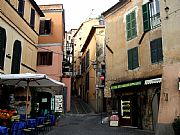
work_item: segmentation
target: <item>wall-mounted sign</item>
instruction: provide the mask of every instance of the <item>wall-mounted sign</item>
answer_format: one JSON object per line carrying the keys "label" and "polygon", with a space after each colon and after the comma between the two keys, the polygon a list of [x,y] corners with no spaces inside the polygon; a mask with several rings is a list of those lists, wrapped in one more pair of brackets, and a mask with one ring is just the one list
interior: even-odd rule
{"label": "wall-mounted sign", "polygon": [[157,83],[161,83],[162,82],[162,78],[155,78],[153,79],[145,80],[145,85]]}
{"label": "wall-mounted sign", "polygon": [[47,98],[42,98],[42,103],[46,103],[47,102]]}
{"label": "wall-mounted sign", "polygon": [[128,87],[141,85],[143,83],[140,81],[138,81],[136,82],[127,83],[123,84],[119,84],[111,86],[111,90],[122,88]]}
{"label": "wall-mounted sign", "polygon": [[55,95],[55,112],[63,112],[63,95]]}

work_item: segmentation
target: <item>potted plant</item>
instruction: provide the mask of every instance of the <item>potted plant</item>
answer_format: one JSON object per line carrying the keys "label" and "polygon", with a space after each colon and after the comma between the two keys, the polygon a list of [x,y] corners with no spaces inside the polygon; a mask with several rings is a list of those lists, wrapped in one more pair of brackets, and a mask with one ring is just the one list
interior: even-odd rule
{"label": "potted plant", "polygon": [[175,135],[180,135],[180,116],[177,116],[177,118],[175,118],[172,124],[174,131]]}

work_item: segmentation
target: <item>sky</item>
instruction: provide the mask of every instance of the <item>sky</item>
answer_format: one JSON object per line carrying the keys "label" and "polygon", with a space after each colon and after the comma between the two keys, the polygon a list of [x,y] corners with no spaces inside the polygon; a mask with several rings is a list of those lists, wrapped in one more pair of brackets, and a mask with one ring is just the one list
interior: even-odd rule
{"label": "sky", "polygon": [[79,28],[80,25],[90,17],[96,17],[102,13],[107,10],[118,2],[120,0],[35,0],[38,5],[55,4],[63,4],[63,6],[65,10],[65,27],[66,31],[69,31],[71,29],[75,29]]}

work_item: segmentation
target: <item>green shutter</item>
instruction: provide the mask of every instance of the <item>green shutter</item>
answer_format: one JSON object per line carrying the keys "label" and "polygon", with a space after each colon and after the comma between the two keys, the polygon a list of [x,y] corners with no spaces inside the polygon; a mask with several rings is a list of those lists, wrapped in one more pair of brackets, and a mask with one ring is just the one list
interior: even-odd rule
{"label": "green shutter", "polygon": [[158,60],[159,62],[163,61],[163,57],[162,46],[162,38],[159,38],[157,42],[157,47],[158,45],[157,50],[157,56],[158,54],[157,58],[158,56]]}
{"label": "green shutter", "polygon": [[131,15],[131,38],[136,37],[137,36],[136,27],[136,14],[134,10],[130,15]]}
{"label": "green shutter", "polygon": [[154,40],[150,42],[151,54],[151,62],[154,63],[158,62],[157,53],[157,49],[156,40]]}
{"label": "green shutter", "polygon": [[142,10],[143,14],[142,12],[143,16],[143,22],[144,28],[144,32],[146,32],[150,30],[150,21],[149,8],[149,3],[147,3],[143,5],[142,8]]}
{"label": "green shutter", "polygon": [[137,68],[138,67],[139,67],[138,54],[138,47],[134,47],[136,48],[133,48],[133,69]]}
{"label": "green shutter", "polygon": [[128,41],[131,37],[131,24],[130,19],[130,15],[129,13],[126,17],[126,27],[127,35],[127,39]]}
{"label": "green shutter", "polygon": [[128,69],[131,70],[132,70],[133,61],[132,50],[131,48],[129,51],[128,49]]}

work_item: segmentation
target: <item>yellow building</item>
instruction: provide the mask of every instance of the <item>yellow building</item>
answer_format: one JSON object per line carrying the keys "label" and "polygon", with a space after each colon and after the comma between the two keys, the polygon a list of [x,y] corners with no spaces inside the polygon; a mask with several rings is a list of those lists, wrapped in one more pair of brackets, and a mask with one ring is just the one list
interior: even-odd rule
{"label": "yellow building", "polygon": [[[105,37],[106,45],[105,57],[106,67],[106,82],[105,95],[107,98],[107,108],[109,112],[113,111],[117,111],[120,119],[120,125],[124,125],[138,127],[144,129],[151,130],[155,130],[158,117],[158,113],[160,96],[161,91],[162,71],[163,58],[162,39],[161,28],[160,15],[159,0],[154,0],[150,1],[146,0],[121,0],[116,4],[105,12],[103,14],[106,24],[106,33]],[[107,93],[112,93],[108,95]]]}
{"label": "yellow building", "polygon": [[82,75],[81,80],[82,78],[81,85],[82,88],[80,92],[82,96],[86,101],[93,109],[96,112],[101,112],[103,108],[103,91],[104,87],[100,79],[102,72],[103,66],[105,66],[104,59],[104,43],[105,31],[105,27],[101,25],[96,25],[92,26],[91,30],[81,50],[82,54],[81,61],[81,71]]}
{"label": "yellow building", "polygon": [[24,2],[24,0],[17,0],[9,1],[1,0],[0,3],[0,22],[1,38],[0,40],[1,44],[0,49],[1,53],[0,60],[0,72],[3,73],[24,73],[28,72],[35,73],[36,71],[37,47],[36,46],[38,42],[39,24],[39,22],[40,16],[44,16],[40,9],[39,8],[34,1],[35,0],[28,0]]}
{"label": "yellow building", "polygon": [[[3,74],[8,74],[31,73],[36,73],[37,49],[39,31],[39,28],[40,16],[43,17],[44,15],[37,5],[34,0],[0,0],[0,73]],[[0,87],[0,91],[1,107],[6,106],[9,98],[12,97],[17,96],[21,96],[26,99],[25,94],[27,93],[21,89],[17,89],[15,95],[14,94],[11,87],[6,87],[2,86]],[[24,114],[25,106],[25,105],[21,106],[24,109],[22,110]],[[31,102],[29,102],[29,111],[31,106]],[[16,103],[17,107],[21,107],[17,104]],[[20,109],[19,111],[18,109],[19,113],[21,113]]]}

